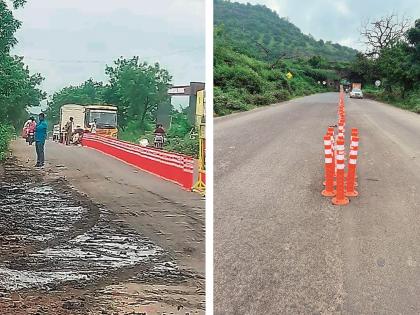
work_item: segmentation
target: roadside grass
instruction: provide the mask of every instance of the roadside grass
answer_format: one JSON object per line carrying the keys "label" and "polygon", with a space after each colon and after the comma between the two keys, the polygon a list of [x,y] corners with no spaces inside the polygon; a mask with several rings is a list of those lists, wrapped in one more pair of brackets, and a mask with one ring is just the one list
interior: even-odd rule
{"label": "roadside grass", "polygon": [[9,144],[12,138],[14,132],[14,128],[8,124],[0,123],[0,161],[2,161],[6,158],[8,149],[9,148]]}
{"label": "roadside grass", "polygon": [[420,114],[420,89],[408,92],[403,99],[401,91],[397,90],[391,93],[387,92],[383,89],[370,86],[366,86],[363,90],[364,96],[368,98],[376,100],[387,103],[394,106],[407,110]]}

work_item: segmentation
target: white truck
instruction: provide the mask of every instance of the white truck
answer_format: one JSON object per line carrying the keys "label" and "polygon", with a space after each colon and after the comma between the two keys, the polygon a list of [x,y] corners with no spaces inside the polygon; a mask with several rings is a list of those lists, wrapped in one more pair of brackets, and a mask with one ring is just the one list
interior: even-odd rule
{"label": "white truck", "polygon": [[60,136],[60,143],[65,139],[65,126],[72,116],[73,118],[73,131],[80,129],[86,132],[90,132],[93,122],[96,126],[96,134],[102,136],[116,138],[118,137],[117,116],[117,107],[109,105],[88,105],[66,104],[61,107],[60,112],[60,120],[59,124]]}
{"label": "white truck", "polygon": [[65,127],[66,123],[70,120],[70,117],[73,117],[74,129],[84,128],[85,112],[84,106],[80,105],[72,104],[66,104],[68,105],[63,105],[60,110],[60,120],[59,124],[60,136],[60,142],[63,142],[65,138],[65,132],[66,134]]}

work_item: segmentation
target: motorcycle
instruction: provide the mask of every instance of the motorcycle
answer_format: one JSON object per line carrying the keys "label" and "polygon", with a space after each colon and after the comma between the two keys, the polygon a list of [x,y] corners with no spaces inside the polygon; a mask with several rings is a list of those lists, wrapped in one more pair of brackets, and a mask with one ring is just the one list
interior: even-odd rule
{"label": "motorcycle", "polygon": [[34,139],[34,133],[33,131],[29,131],[26,137],[26,143],[27,141],[29,145],[32,145],[33,144],[35,140]]}
{"label": "motorcycle", "polygon": [[155,148],[159,149],[163,149],[164,140],[164,136],[161,134],[155,134],[154,143]]}

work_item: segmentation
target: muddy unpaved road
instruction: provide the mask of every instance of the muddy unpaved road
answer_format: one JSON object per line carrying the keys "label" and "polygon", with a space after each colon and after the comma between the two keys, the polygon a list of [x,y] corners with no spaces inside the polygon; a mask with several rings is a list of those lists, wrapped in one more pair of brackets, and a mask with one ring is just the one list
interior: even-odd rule
{"label": "muddy unpaved road", "polygon": [[19,144],[14,144],[15,156],[6,161],[0,168],[0,314],[180,314],[204,314],[204,276],[193,263],[188,267],[188,259],[181,260],[173,248],[163,246],[141,231],[141,225],[136,225],[112,207],[92,201],[89,195],[82,194],[71,178],[65,179],[60,168],[66,166],[55,167],[39,172],[31,168],[31,156],[25,161],[21,158],[25,149],[19,152]]}

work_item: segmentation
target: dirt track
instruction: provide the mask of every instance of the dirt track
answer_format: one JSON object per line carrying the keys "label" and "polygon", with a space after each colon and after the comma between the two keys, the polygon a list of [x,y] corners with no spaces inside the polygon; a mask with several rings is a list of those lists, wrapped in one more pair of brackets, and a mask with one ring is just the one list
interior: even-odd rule
{"label": "dirt track", "polygon": [[33,171],[33,149],[18,139],[13,145],[13,151],[17,159],[10,159],[0,173],[0,212],[2,216],[0,223],[0,314],[204,314],[204,204],[199,196],[182,190],[174,184],[162,181],[93,150],[77,147],[66,147],[53,143],[47,143],[47,167],[42,171]]}

